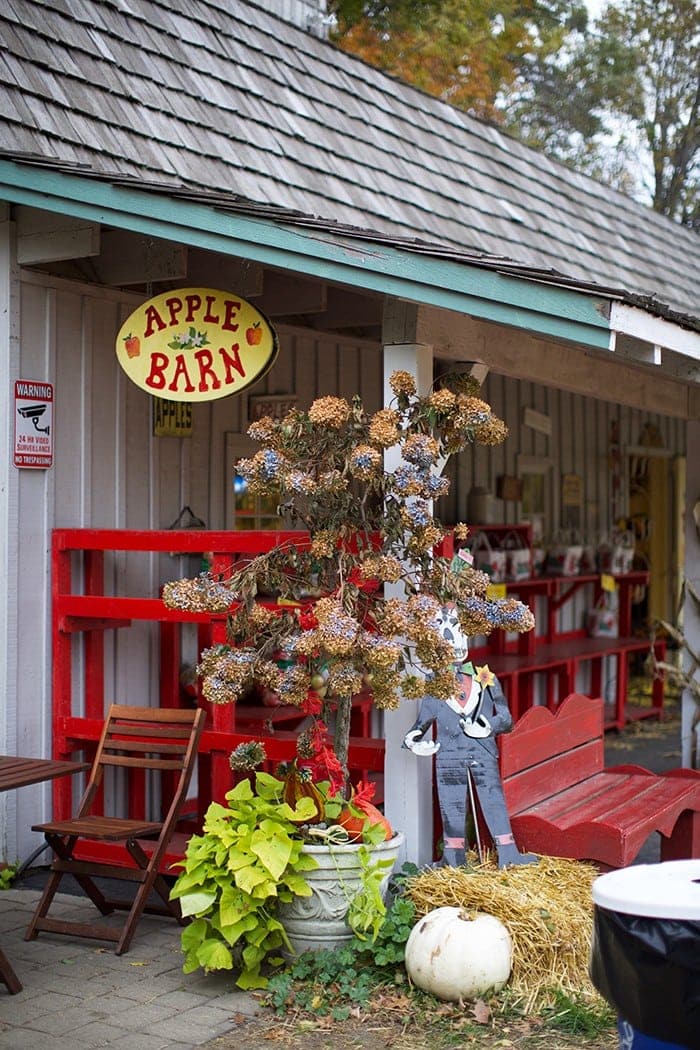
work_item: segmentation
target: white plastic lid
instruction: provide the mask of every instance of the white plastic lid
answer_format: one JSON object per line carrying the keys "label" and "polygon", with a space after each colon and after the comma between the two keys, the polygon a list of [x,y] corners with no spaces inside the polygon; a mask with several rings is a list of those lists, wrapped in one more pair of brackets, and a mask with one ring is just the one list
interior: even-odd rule
{"label": "white plastic lid", "polygon": [[606,873],[595,879],[592,889],[593,903],[611,911],[647,917],[692,920],[700,920],[700,858],[665,862],[656,864],[636,865]]}

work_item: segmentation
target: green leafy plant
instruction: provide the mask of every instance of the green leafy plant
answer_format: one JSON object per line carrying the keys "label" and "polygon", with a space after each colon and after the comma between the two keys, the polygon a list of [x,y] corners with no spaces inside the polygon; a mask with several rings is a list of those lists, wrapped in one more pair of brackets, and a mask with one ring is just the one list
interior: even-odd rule
{"label": "green leafy plant", "polygon": [[[317,861],[302,849],[306,841],[327,844],[333,858],[333,846],[348,843],[349,835],[342,826],[325,822],[342,813],[343,800],[329,795],[329,781],[313,785],[314,796],[299,796],[298,769],[294,766],[285,780],[257,771],[253,784],[246,778],[226,795],[227,806],[212,803],[207,812],[202,835],[191,837],[179,876],[171,892],[172,899],[179,899],[183,915],[194,920],[183,930],[184,972],[239,968],[238,986],[245,989],[266,987],[267,978],[262,969],[283,963],[282,950],[293,951],[278,912],[281,904],[312,893],[304,874],[317,868]],[[361,885],[357,893],[345,888],[341,870],[336,866],[349,905],[347,923],[359,938],[376,940],[387,911],[380,888],[393,861],[372,859],[370,845],[385,840],[385,831],[366,817],[358,857],[361,864]],[[245,744],[234,753],[234,765],[264,759],[262,745]]]}
{"label": "green leafy plant", "polygon": [[350,899],[347,921],[356,936],[362,940],[375,940],[379,934],[386,911],[386,907],[381,890],[383,881],[393,865],[393,860],[379,860],[373,861],[371,853],[366,846],[362,846],[357,853],[361,866],[361,889]]}
{"label": "green leafy plant", "polygon": [[17,877],[19,866],[18,864],[8,864],[0,867],[0,890],[5,890],[10,888]]}
{"label": "green leafy plant", "polygon": [[348,1017],[353,1007],[366,1005],[381,985],[402,985],[407,981],[403,965],[406,942],[415,921],[415,907],[408,898],[397,896],[392,902],[380,924],[374,940],[356,938],[347,945],[335,951],[306,952],[284,970],[270,979],[268,1004],[279,1014],[294,1009],[342,1020]]}
{"label": "green leafy plant", "polygon": [[262,971],[263,964],[278,965],[282,962],[281,948],[292,949],[277,913],[280,904],[312,893],[303,874],[315,868],[317,862],[303,851],[297,823],[313,816],[316,810],[311,799],[300,799],[294,809],[282,800],[283,782],[260,771],[255,776],[255,791],[248,780],[243,780],[226,796],[227,806],[212,803],[207,812],[202,834],[190,838],[181,873],[171,892],[172,899],[179,899],[183,914],[194,919],[183,931],[182,946],[185,953],[185,973],[202,967],[205,971],[240,968],[237,984],[244,989],[265,987],[267,980]]}

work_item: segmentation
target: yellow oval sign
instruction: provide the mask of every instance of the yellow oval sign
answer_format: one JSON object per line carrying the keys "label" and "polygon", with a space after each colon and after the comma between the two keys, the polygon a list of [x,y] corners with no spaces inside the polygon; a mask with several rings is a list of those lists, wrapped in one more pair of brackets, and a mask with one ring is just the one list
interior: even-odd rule
{"label": "yellow oval sign", "polygon": [[216,399],[240,392],[267,372],[278,354],[277,334],[268,321],[253,305],[229,292],[199,288],[186,288],[162,293],[138,307],[123,324],[117,337],[116,350],[120,365],[135,384],[149,393],[173,401],[203,401]]}

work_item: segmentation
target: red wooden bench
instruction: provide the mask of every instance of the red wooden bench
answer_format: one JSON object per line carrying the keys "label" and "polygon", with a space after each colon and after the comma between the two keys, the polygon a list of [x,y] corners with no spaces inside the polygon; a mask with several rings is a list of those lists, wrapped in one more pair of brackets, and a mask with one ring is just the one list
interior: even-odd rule
{"label": "red wooden bench", "polygon": [[700,772],[678,768],[659,776],[637,765],[604,766],[604,701],[572,693],[553,714],[545,707],[533,707],[520,718],[512,731],[499,737],[501,772],[514,835],[520,849],[546,855],[589,860],[604,868],[619,868],[631,864],[651,832],[661,832],[661,860],[700,857]]}

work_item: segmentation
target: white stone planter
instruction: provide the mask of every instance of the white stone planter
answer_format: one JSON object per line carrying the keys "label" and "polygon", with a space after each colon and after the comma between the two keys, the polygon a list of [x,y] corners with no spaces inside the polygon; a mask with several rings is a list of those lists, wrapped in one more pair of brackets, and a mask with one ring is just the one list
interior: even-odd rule
{"label": "white stone planter", "polygon": [[[353,934],[346,921],[350,902],[361,886],[361,867],[358,856],[362,843],[338,845],[305,845],[303,849],[317,860],[320,867],[304,874],[312,890],[311,897],[295,897],[293,901],[281,907],[279,914],[295,953],[300,954],[306,950],[334,949],[352,940]],[[391,840],[374,846],[369,846],[373,860],[392,860],[392,868],[388,868],[382,883],[382,895],[386,894],[389,879],[404,840],[403,833],[396,833]]]}

